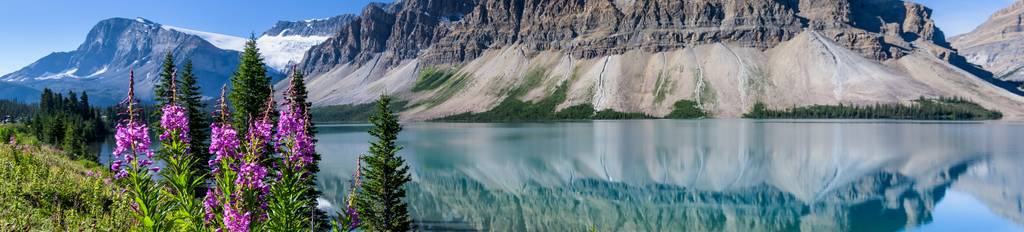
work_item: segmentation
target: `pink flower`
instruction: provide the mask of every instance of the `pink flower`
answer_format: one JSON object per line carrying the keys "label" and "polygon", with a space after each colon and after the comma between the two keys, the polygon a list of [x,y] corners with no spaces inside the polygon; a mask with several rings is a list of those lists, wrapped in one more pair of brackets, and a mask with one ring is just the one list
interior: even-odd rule
{"label": "pink flower", "polygon": [[282,155],[286,165],[295,170],[299,170],[313,163],[312,156],[315,151],[312,137],[307,134],[306,127],[306,117],[301,110],[296,107],[290,105],[281,111],[278,123],[278,130],[276,136],[277,142],[276,146]]}
{"label": "pink flower", "polygon": [[190,130],[188,124],[189,124],[187,115],[184,108],[180,107],[181,106],[171,104],[166,106],[162,109],[161,126],[164,130],[164,133],[159,137],[163,141],[169,140],[172,133],[176,133],[181,141],[188,143],[190,138],[188,137]]}
{"label": "pink flower", "polygon": [[[149,135],[148,127],[141,123],[132,121],[118,123],[115,136],[116,144],[113,154],[116,160],[112,162],[111,169],[117,171],[116,178],[125,178],[128,174],[126,168],[139,168],[136,170],[143,170],[153,163],[153,153],[150,149],[151,141]],[[138,157],[141,153],[145,157]]]}
{"label": "pink flower", "polygon": [[249,228],[251,213],[249,212],[242,212],[245,210],[236,209],[231,205],[227,204],[223,204],[224,212],[223,222],[227,230],[231,232],[248,232]]}
{"label": "pink flower", "polygon": [[221,123],[216,123],[211,126],[211,143],[209,148],[209,152],[216,155],[213,160],[209,161],[209,166],[214,167],[218,163],[225,158],[233,158],[237,159],[237,150],[240,145],[237,135],[237,133],[230,125]]}
{"label": "pink flower", "polygon": [[256,190],[261,192],[265,194],[269,190],[269,186],[263,181],[267,175],[267,169],[254,162],[247,162],[242,164],[240,169],[239,169],[237,178],[235,180],[235,184],[243,187],[247,190]]}

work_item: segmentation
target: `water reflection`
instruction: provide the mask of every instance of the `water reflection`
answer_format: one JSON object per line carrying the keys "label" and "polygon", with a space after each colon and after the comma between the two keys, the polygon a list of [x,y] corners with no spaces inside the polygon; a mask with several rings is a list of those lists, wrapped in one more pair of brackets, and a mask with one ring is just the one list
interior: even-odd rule
{"label": "water reflection", "polygon": [[[399,140],[413,176],[408,199],[416,223],[426,230],[581,231],[594,227],[601,231],[887,231],[944,229],[921,225],[956,225],[977,231],[980,225],[934,217],[937,208],[950,191],[977,199],[975,205],[993,212],[984,223],[999,222],[1019,231],[1024,223],[1024,155],[1016,140],[1024,130],[1023,124],[859,121],[773,121],[717,120],[689,121],[655,120],[504,124],[469,124],[423,123],[407,124]],[[318,149],[324,156],[319,182],[327,202],[342,202],[357,156],[366,152],[369,139],[366,125],[321,126]]]}

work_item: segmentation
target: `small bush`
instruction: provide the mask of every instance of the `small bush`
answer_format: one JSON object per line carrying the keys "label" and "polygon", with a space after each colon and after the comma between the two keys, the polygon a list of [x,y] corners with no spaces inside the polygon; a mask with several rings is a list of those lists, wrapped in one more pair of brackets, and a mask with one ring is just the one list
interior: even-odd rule
{"label": "small bush", "polygon": [[672,112],[664,118],[673,119],[688,119],[705,118],[710,116],[710,114],[699,107],[697,103],[693,101],[685,100],[679,100],[674,104],[674,108]]}

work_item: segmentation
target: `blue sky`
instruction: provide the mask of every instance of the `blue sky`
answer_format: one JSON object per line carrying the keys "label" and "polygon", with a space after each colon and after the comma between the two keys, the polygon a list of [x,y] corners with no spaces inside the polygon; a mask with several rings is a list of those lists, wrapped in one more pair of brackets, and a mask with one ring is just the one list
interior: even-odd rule
{"label": "blue sky", "polygon": [[[0,5],[0,75],[15,71],[52,52],[73,50],[81,43],[91,27],[100,20],[115,17],[143,17],[158,23],[211,32],[247,37],[251,33],[259,33],[267,29],[279,20],[301,20],[315,18],[325,18],[345,13],[356,13],[371,0],[303,0],[299,1],[245,0],[185,0],[163,1],[151,0],[141,1],[89,0],[4,0]],[[950,36],[969,31],[982,22],[993,12],[1010,4],[1014,0],[914,0],[935,9],[935,18],[942,29]]]}

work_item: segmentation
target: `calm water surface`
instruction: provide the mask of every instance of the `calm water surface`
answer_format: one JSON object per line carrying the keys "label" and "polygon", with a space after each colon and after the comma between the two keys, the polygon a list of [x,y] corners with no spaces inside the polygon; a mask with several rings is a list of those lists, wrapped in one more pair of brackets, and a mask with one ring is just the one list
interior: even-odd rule
{"label": "calm water surface", "polygon": [[[600,231],[1024,231],[1024,124],[997,122],[797,121],[713,120],[690,121],[650,120],[501,124],[409,123],[400,135],[401,155],[405,158],[413,176],[407,199],[411,213],[423,230],[548,231],[581,231],[595,228]],[[319,183],[324,192],[323,206],[335,209],[346,195],[358,156],[368,151],[368,125],[325,125],[320,127],[318,151],[323,154]]]}

